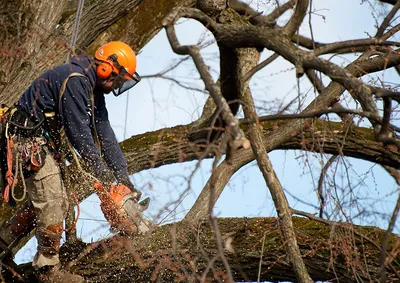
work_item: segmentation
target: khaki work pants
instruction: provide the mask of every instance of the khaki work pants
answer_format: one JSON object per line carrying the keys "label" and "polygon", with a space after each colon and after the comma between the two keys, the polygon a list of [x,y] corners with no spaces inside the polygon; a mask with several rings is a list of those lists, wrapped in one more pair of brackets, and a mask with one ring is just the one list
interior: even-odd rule
{"label": "khaki work pants", "polygon": [[41,240],[44,236],[41,231],[52,225],[56,225],[62,223],[65,218],[68,211],[68,205],[69,205],[67,193],[62,181],[61,172],[59,165],[50,153],[46,150],[46,155],[43,166],[38,172],[28,179],[26,181],[28,193],[34,208],[37,224],[36,236],[39,244],[38,247],[38,251],[35,256],[32,265],[35,268],[39,268],[48,265],[55,265],[59,263],[59,257],[58,253],[50,255],[40,251]]}

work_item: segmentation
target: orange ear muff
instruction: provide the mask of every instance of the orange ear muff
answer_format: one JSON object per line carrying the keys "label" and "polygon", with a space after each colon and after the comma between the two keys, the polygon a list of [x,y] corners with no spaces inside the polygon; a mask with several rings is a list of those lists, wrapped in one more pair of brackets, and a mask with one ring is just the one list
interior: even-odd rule
{"label": "orange ear muff", "polygon": [[101,79],[107,79],[111,74],[113,70],[111,63],[103,61],[98,66],[96,72],[97,76]]}

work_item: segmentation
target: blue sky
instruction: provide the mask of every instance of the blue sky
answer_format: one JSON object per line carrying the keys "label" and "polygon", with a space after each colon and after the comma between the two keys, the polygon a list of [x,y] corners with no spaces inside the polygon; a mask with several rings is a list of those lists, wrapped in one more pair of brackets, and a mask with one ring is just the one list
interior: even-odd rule
{"label": "blue sky", "polygon": [[[119,140],[123,140],[125,132],[127,137],[161,128],[190,123],[198,118],[207,95],[198,92],[184,90],[168,81],[160,79],[149,79],[143,81],[129,93],[128,113],[125,115],[126,94],[120,97],[107,96],[107,102],[111,123]],[[166,218],[163,223],[179,220],[188,211],[210,176],[211,160],[204,160],[189,184],[187,180],[196,165],[196,161],[165,166],[134,174],[131,179],[145,194],[153,199],[147,215],[151,218],[160,213]],[[317,41],[326,42],[356,38],[364,38],[375,31],[369,4],[360,5],[360,1],[343,0],[329,1],[313,1],[316,11],[312,18],[313,35]],[[221,217],[238,217],[275,216],[274,206],[264,180],[254,162],[241,169],[234,176],[216,204],[215,213]],[[326,161],[329,156],[296,151],[275,151],[270,154],[270,158],[284,188],[305,202],[317,204],[315,180],[318,176],[322,166],[319,161]],[[384,213],[390,213],[397,196],[392,192],[396,190],[396,185],[390,176],[380,167],[364,161],[346,159],[346,165],[351,171],[350,177],[355,193],[367,199],[362,203],[377,208]],[[255,76],[251,83],[256,102],[260,105],[274,99],[291,100],[297,93],[295,75],[291,65],[280,58]],[[138,72],[142,75],[150,75],[166,69],[172,62],[181,58],[173,53],[165,36],[165,31],[161,31],[138,55]],[[97,196],[92,196],[81,205],[81,218],[78,223],[78,235],[88,242],[100,239],[109,235],[108,226],[101,213]],[[179,40],[184,44],[195,44],[204,30],[200,24],[187,20],[182,22],[177,26]],[[173,72],[174,77],[194,84],[204,89],[190,59],[183,66]],[[212,68],[214,78],[218,77],[217,52],[215,45],[203,50],[203,54]],[[17,261],[31,261],[36,244],[33,238],[28,246],[17,255]],[[385,229],[388,223],[380,217],[364,217],[357,220],[356,224],[377,225]],[[181,204],[170,214],[165,212],[165,207],[177,200],[189,185],[190,187]],[[314,208],[288,196],[290,204],[294,208],[314,213]],[[348,188],[347,179],[336,178],[339,196],[341,188]],[[310,87],[305,78],[301,79],[300,90],[305,94]],[[253,0],[251,5],[265,11],[264,1]],[[307,22],[301,29],[301,34],[310,35]],[[346,57],[333,58],[337,63],[346,62]],[[360,207],[353,207],[350,215],[356,215]],[[340,172],[346,168],[342,165],[333,168]],[[392,73],[385,72],[385,79],[391,78]],[[399,232],[398,224],[395,231]],[[129,126],[124,128],[125,123]]]}

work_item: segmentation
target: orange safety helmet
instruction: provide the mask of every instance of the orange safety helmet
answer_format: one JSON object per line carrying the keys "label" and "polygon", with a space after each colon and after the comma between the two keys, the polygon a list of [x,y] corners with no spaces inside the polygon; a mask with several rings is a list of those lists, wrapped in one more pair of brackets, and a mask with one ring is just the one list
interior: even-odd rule
{"label": "orange safety helmet", "polygon": [[[103,62],[98,66],[97,71],[97,75],[102,79],[107,79],[113,72],[119,75],[120,71],[114,60],[116,60],[120,66],[124,67],[127,72],[132,76],[133,76],[136,71],[136,62],[137,64],[136,56],[134,52],[131,47],[124,43],[119,41],[112,41],[100,47],[95,53],[95,58]],[[115,58],[111,58],[112,55],[116,55]],[[125,79],[131,79],[128,75]]]}
{"label": "orange safety helmet", "polygon": [[101,62],[98,66],[96,72],[97,76],[101,79],[108,80],[112,74],[118,76],[114,81],[115,87],[118,91],[113,90],[114,95],[117,96],[136,85],[141,79],[136,70],[137,59],[135,54],[131,47],[124,43],[119,41],[112,41],[100,47],[95,53],[95,58]]}

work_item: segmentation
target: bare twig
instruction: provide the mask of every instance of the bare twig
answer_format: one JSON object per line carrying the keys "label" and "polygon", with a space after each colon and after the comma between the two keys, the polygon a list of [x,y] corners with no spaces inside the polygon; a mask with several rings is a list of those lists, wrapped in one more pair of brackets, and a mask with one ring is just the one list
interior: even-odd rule
{"label": "bare twig", "polygon": [[378,29],[376,34],[375,37],[379,37],[378,38],[382,36],[386,28],[389,26],[390,22],[393,18],[399,9],[400,7],[400,1],[398,0],[397,1],[395,5],[394,5],[392,9],[385,18],[384,20]]}
{"label": "bare twig", "polygon": [[279,57],[280,56],[276,53],[275,53],[269,57],[259,64],[253,68],[244,76],[243,80],[246,82],[257,72],[261,70],[263,68],[271,63]]}
{"label": "bare twig", "polygon": [[[349,227],[340,223],[336,223],[326,220],[320,218],[315,216],[312,214],[294,209],[292,207],[292,213],[295,214],[307,217],[311,220],[331,226],[338,225],[343,228],[345,229],[349,229],[349,228]],[[381,250],[381,248],[375,241],[364,235],[354,230],[353,231],[353,233],[361,238],[366,240],[374,246],[377,250]],[[400,278],[400,274],[396,267],[391,264],[389,264],[390,269],[396,274],[398,278]],[[396,265],[400,264],[393,258],[392,258]],[[350,226],[351,227],[350,229],[354,228]],[[385,253],[387,253],[386,250]]]}
{"label": "bare twig", "polygon": [[259,268],[258,273],[257,283],[260,283],[261,271],[262,263],[263,259],[264,249],[265,241],[267,232],[265,232],[262,239],[262,246],[260,256]]}
{"label": "bare twig", "polygon": [[324,54],[333,53],[336,51],[343,49],[348,49],[353,50],[361,48],[359,47],[369,46],[367,47],[376,46],[395,46],[399,47],[400,43],[395,41],[387,41],[380,39],[372,38],[368,38],[370,39],[361,39],[344,41],[327,44],[323,46],[316,48],[314,52],[315,55],[320,55]]}
{"label": "bare twig", "polygon": [[[227,272],[228,278],[229,279],[228,283],[232,283],[236,282],[234,281],[230,266],[228,261],[224,254],[224,251],[222,243],[221,234],[218,226],[218,222],[213,212],[214,203],[213,201],[215,197],[214,198],[215,186],[215,178],[216,178],[214,174],[212,174],[211,179],[210,194],[208,210],[209,219],[214,233],[219,256],[221,259]],[[217,154],[218,155],[214,158],[213,167],[213,172],[217,166],[218,163],[221,155]]]}
{"label": "bare twig", "polygon": [[325,200],[323,193],[323,183],[328,169],[338,157],[336,154],[329,159],[321,171],[320,177],[318,181],[318,185],[317,192],[318,198],[320,201],[319,213],[319,217],[322,218],[323,216],[323,211],[326,203]]}
{"label": "bare twig", "polygon": [[[353,109],[347,109],[344,108],[340,109],[332,109],[302,113],[296,114],[281,114],[267,115],[259,117],[258,120],[261,121],[285,120],[292,119],[306,119],[316,117],[323,115],[332,113],[337,114],[353,114],[358,115],[362,117],[365,117],[378,123],[382,123],[382,118],[374,113],[366,112],[361,110]],[[253,123],[256,121],[246,118],[240,121],[241,124],[248,124]],[[391,125],[392,129],[400,130],[397,126]]]}

